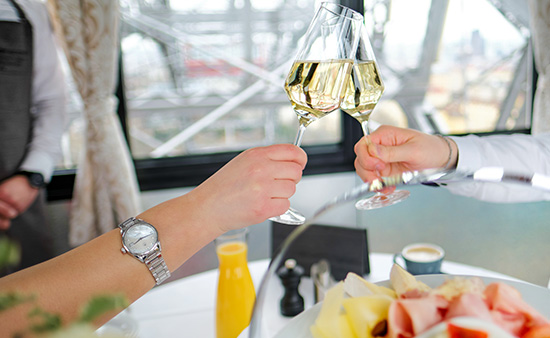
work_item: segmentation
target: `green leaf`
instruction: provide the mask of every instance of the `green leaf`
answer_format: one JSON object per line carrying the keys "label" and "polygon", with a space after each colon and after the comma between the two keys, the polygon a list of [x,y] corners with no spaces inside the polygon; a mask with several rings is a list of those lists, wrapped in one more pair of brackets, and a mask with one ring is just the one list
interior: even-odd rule
{"label": "green leaf", "polygon": [[6,237],[0,237],[0,269],[4,268],[4,267],[16,265],[20,261],[21,253],[19,245]]}
{"label": "green leaf", "polygon": [[36,307],[29,313],[29,318],[38,317],[40,321],[37,323],[30,325],[30,330],[35,333],[40,333],[53,332],[60,329],[62,326],[62,322],[61,317],[57,314],[53,314],[46,312],[40,308]]}
{"label": "green leaf", "polygon": [[100,316],[110,311],[118,309],[122,309],[126,308],[130,304],[125,296],[121,294],[116,295],[105,295],[97,296],[91,299],[82,310],[79,321],[82,322],[91,322]]}
{"label": "green leaf", "polygon": [[34,300],[34,296],[23,295],[15,292],[9,292],[11,293],[0,294],[0,312],[1,312],[18,305],[25,302],[29,301]]}

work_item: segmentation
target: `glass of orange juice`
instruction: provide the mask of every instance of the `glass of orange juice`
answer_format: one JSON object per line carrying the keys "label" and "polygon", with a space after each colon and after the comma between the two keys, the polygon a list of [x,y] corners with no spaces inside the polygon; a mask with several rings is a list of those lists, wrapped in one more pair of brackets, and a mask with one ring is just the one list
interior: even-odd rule
{"label": "glass of orange juice", "polygon": [[251,276],[248,268],[247,259],[247,229],[240,229],[231,231],[219,237],[215,241],[217,254],[219,262],[219,271],[217,297],[216,312],[216,326],[217,338],[236,338],[249,325],[255,298],[255,291]]}

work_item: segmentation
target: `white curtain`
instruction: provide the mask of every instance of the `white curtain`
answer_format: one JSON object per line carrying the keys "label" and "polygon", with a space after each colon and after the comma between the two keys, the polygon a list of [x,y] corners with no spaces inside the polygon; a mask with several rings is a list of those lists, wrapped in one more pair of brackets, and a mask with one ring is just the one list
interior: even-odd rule
{"label": "white curtain", "polygon": [[79,162],[70,214],[70,225],[69,240],[72,245],[80,245],[99,235],[112,229],[120,222],[130,216],[135,216],[139,210],[139,191],[134,167],[115,111],[117,101],[114,95],[117,73],[118,43],[118,22],[119,18],[118,1],[114,0],[48,0],[52,20],[62,43],[78,90],[83,101],[86,126],[84,148]]}
{"label": "white curtain", "polygon": [[535,134],[550,132],[550,0],[529,0],[529,5],[531,20],[531,27],[533,39],[535,62],[538,73],[537,89],[535,94],[533,110],[533,118],[532,133]]}

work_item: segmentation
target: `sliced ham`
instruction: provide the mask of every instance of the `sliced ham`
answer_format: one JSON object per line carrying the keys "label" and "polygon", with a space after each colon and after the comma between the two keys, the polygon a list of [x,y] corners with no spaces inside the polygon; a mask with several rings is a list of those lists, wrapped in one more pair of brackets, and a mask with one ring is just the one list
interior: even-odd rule
{"label": "sliced ham", "polygon": [[503,283],[492,283],[487,286],[484,292],[485,297],[494,321],[500,326],[514,335],[519,337],[533,327],[537,326],[548,325],[550,321],[545,318],[523,300],[520,293],[513,287]]}
{"label": "sliced ham", "polygon": [[421,333],[440,322],[443,318],[445,311],[448,306],[448,301],[439,296],[428,296],[430,297],[402,299],[396,300],[390,305],[388,316],[388,338],[408,338],[413,337]]}
{"label": "sliced ham", "polygon": [[492,322],[492,317],[488,307],[481,294],[466,293],[454,298],[450,303],[446,314],[444,318],[446,320],[457,317],[473,317]]}

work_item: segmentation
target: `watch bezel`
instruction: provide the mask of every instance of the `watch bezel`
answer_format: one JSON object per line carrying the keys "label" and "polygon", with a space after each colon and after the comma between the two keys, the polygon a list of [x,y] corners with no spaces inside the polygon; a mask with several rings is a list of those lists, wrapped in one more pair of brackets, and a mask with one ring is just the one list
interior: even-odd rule
{"label": "watch bezel", "polygon": [[[136,219],[134,223],[130,226],[123,230],[122,230],[122,240],[123,252],[126,252],[132,255],[136,258],[143,262],[144,262],[146,258],[153,252],[157,252],[161,249],[160,244],[158,232],[154,226],[149,223],[142,220]],[[137,226],[145,226],[151,229],[155,235],[157,240],[153,243],[152,247],[143,252],[137,252],[133,251],[130,247],[128,247],[126,243],[126,239],[127,233],[133,229]]]}

